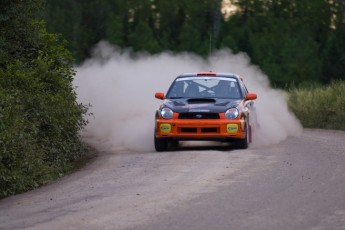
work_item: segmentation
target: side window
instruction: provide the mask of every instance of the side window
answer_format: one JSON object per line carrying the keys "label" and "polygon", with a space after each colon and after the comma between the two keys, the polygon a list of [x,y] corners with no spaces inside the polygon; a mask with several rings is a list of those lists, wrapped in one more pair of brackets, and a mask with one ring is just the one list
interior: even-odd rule
{"label": "side window", "polygon": [[242,81],[243,80],[239,80],[241,88],[242,91],[244,95],[243,94],[244,98],[248,93],[248,91],[246,87]]}

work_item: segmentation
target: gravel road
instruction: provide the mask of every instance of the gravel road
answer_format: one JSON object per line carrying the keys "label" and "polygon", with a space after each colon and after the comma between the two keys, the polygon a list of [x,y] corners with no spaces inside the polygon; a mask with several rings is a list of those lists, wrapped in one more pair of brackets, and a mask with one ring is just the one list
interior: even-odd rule
{"label": "gravel road", "polygon": [[152,152],[101,152],[97,158],[80,170],[55,182],[30,192],[0,200],[0,229],[125,229],[142,230],[162,229],[215,230],[260,229],[264,230],[283,229],[323,230],[345,229],[345,132],[306,129],[300,137],[293,137],[273,146],[236,150],[224,146],[212,147],[185,147],[176,151],[160,153]]}

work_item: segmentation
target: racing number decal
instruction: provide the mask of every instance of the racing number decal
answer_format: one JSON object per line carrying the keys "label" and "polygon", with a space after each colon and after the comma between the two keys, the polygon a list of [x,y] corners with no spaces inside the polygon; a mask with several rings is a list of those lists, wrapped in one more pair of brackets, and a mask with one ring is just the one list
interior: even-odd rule
{"label": "racing number decal", "polygon": [[160,124],[160,131],[163,133],[170,133],[171,131],[171,125],[169,124]]}
{"label": "racing number decal", "polygon": [[236,133],[238,130],[238,125],[236,124],[227,124],[227,132],[230,133]]}

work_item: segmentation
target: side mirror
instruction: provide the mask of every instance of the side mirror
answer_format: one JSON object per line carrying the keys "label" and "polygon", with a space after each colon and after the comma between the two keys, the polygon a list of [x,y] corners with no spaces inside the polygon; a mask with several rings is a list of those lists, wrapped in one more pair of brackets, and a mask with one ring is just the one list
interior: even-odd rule
{"label": "side mirror", "polygon": [[253,100],[257,99],[257,94],[252,93],[248,93],[245,98],[247,100]]}
{"label": "side mirror", "polygon": [[165,97],[164,93],[160,92],[156,92],[158,93],[155,93],[155,98],[163,100],[165,99]]}

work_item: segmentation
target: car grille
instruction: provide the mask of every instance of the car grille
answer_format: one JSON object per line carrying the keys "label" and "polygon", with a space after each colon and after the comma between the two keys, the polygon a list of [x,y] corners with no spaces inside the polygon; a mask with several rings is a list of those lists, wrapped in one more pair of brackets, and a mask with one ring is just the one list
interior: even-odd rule
{"label": "car grille", "polygon": [[178,119],[220,119],[219,114],[217,113],[180,113],[178,117]]}
{"label": "car grille", "polygon": [[208,128],[180,128],[180,132],[183,133],[200,133],[198,132],[203,133],[219,133],[219,128],[215,127],[212,127]]}

